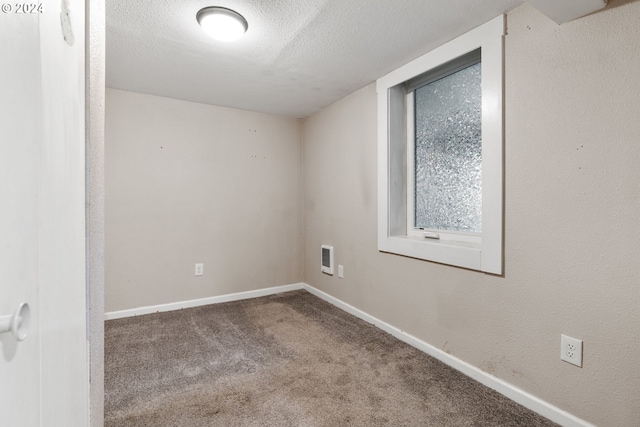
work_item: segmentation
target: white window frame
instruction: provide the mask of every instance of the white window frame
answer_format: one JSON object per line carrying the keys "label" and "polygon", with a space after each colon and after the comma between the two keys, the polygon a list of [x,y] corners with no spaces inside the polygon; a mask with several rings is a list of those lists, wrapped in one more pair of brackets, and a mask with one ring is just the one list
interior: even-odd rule
{"label": "white window frame", "polygon": [[[504,81],[504,47],[505,17],[501,15],[384,76],[377,80],[378,106],[378,247],[380,251],[496,274],[503,274],[503,201],[504,195],[503,162],[504,130],[503,93]],[[420,233],[413,230],[411,217],[413,213],[412,177],[413,139],[411,114],[413,102],[404,87],[404,83],[439,66],[479,48],[481,49],[482,93],[482,232],[479,236],[467,233],[440,233],[440,239],[427,239]]]}

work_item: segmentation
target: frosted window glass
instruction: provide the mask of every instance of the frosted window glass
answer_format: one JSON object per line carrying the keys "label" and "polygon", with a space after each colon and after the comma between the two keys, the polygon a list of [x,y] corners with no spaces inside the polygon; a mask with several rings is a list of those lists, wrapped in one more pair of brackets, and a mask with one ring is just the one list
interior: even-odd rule
{"label": "frosted window glass", "polygon": [[480,62],[415,90],[415,225],[418,228],[481,233],[482,191],[481,174],[482,170],[481,109],[481,67]]}

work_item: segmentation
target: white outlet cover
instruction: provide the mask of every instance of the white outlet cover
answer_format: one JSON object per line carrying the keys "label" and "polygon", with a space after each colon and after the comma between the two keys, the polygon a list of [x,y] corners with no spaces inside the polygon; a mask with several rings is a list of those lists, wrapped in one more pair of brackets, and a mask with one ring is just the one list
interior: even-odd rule
{"label": "white outlet cover", "polygon": [[573,364],[577,366],[582,367],[582,356],[583,344],[582,340],[576,339],[565,335],[561,335],[561,359],[569,363]]}
{"label": "white outlet cover", "polygon": [[344,269],[343,265],[338,265],[338,277],[340,278],[344,278]]}
{"label": "white outlet cover", "polygon": [[203,276],[203,263],[198,263],[196,264],[195,265],[195,276]]}

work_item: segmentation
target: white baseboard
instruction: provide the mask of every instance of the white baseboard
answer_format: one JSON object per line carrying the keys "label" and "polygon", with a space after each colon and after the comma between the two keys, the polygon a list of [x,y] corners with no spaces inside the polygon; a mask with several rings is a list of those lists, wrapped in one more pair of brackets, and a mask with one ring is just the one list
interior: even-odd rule
{"label": "white baseboard", "polygon": [[241,300],[255,298],[285,292],[296,290],[303,289],[303,283],[287,285],[273,287],[212,297],[151,306],[140,307],[131,309],[109,312],[105,313],[105,320],[110,320],[160,312],[172,311],[180,309]]}
{"label": "white baseboard", "polygon": [[302,287],[312,294],[392,335],[402,341],[416,348],[433,357],[514,401],[554,422],[566,427],[594,427],[593,425],[541,399],[467,363],[395,327],[372,316],[330,295],[303,282]]}

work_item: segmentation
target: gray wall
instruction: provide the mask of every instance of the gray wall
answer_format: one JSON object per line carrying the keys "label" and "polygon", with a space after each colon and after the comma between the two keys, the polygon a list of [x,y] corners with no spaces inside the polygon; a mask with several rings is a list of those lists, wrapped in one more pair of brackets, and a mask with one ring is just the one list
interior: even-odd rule
{"label": "gray wall", "polygon": [[[295,119],[212,106],[116,90],[107,89],[106,106],[106,312],[214,296],[300,282],[303,278],[302,245],[302,161],[301,122]],[[194,277],[194,263],[204,262],[204,277]]]}
{"label": "gray wall", "polygon": [[[305,282],[358,308],[583,419],[604,426],[636,426],[640,417],[640,341],[637,334],[640,323],[640,228],[638,224],[640,209],[640,81],[637,77],[640,66],[640,3],[612,2],[606,10],[560,27],[527,5],[509,13],[506,41],[506,204],[505,276],[500,277],[378,252],[376,240],[376,137],[376,92],[372,84],[307,119],[304,124]],[[584,366],[580,368],[559,360],[560,333],[584,340]],[[335,246],[335,263],[345,266],[345,279],[320,273],[319,254],[321,243]]]}

